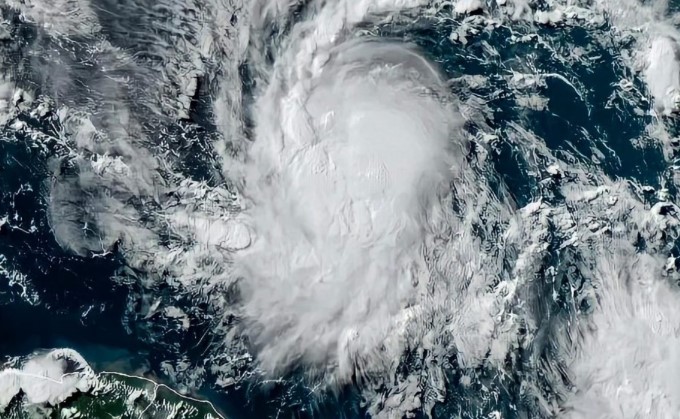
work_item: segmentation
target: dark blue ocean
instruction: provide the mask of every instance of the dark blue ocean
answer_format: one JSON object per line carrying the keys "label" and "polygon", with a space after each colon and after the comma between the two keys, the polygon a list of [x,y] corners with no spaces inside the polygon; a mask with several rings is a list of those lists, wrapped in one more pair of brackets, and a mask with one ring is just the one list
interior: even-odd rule
{"label": "dark blue ocean", "polygon": [[[625,77],[641,92],[646,91],[642,80],[620,61],[621,41],[608,36],[609,26],[584,28],[568,26],[538,27],[522,24],[470,37],[465,45],[449,42],[447,37],[461,21],[433,22],[424,19],[413,26],[385,25],[375,35],[414,43],[451,78],[450,89],[463,100],[473,97],[482,98],[493,111],[465,127],[474,134],[482,125],[498,132],[493,159],[497,187],[508,191],[519,209],[541,194],[542,184],[527,172],[525,164],[507,135],[515,122],[538,135],[555,154],[567,149],[586,164],[596,158],[610,177],[627,179],[659,189],[661,180],[672,177],[660,146],[649,138],[646,128],[654,116],[635,112],[634,104],[613,97],[616,85]],[[155,297],[171,292],[159,285],[151,289],[145,288],[141,275],[126,265],[124,254],[117,248],[102,256],[71,254],[56,242],[48,221],[50,162],[64,151],[50,142],[39,146],[28,136],[5,127],[0,133],[0,219],[9,219],[0,226],[0,357],[23,356],[42,348],[70,347],[81,353],[96,370],[110,370],[147,375],[172,386],[182,386],[163,373],[162,361],[183,359],[200,366],[215,347],[211,339],[201,338],[212,331],[210,323],[195,323],[187,332],[168,328],[142,315],[142,307]],[[211,385],[213,378],[208,370],[201,385],[191,392],[212,401],[230,418],[292,417],[297,418],[357,418],[366,416],[357,392],[350,385],[343,393],[312,400],[299,386],[282,383],[266,389],[244,383],[228,391]],[[201,104],[209,100],[208,86],[195,99],[196,105],[189,121],[167,123],[163,121],[152,122],[144,129],[179,133],[173,141],[183,150],[185,173],[197,180],[223,181],[211,175],[211,161],[196,156],[189,143],[208,147],[216,130]],[[30,71],[36,52],[49,48],[56,54],[70,54],[41,38],[40,30],[4,9],[4,17],[11,20],[13,39],[0,45],[5,61],[22,68],[17,74],[41,93],[40,75]],[[537,72],[557,74],[536,90],[549,99],[546,109],[536,110],[516,107],[508,81],[509,70],[529,57]],[[435,408],[434,417],[470,417],[477,399],[468,396],[476,389],[449,386],[446,401]],[[518,417],[513,406],[523,402],[519,390],[523,374],[534,374],[529,368],[525,371],[518,370],[515,381],[501,385],[503,397],[484,407],[502,412],[504,418]],[[577,48],[587,48],[593,59],[588,66],[568,65],[565,59]],[[509,36],[538,33],[556,53],[537,42],[507,43]],[[36,130],[49,133],[58,127],[47,125],[25,112],[17,117]],[[484,76],[491,81],[483,88],[461,82],[461,76]],[[451,353],[450,383],[457,383],[456,355]],[[131,40],[112,32],[109,41],[123,46]],[[649,100],[640,94],[636,106],[648,110]],[[488,55],[487,44],[496,46],[501,55]],[[500,386],[489,373],[486,386]],[[666,124],[676,133],[678,125],[669,119]],[[184,298],[178,305],[200,304]],[[563,308],[556,304],[548,309],[559,313]],[[410,360],[405,356],[403,368],[408,368]],[[643,146],[633,146],[633,138]],[[545,357],[553,356],[546,347]]]}

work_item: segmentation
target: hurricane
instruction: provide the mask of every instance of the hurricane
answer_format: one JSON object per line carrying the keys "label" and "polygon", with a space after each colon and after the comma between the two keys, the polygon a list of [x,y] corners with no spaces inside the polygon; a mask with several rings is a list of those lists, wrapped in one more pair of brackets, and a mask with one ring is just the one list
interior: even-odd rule
{"label": "hurricane", "polygon": [[680,407],[674,368],[679,366],[680,209],[677,204],[680,94],[680,4],[672,0],[64,0],[8,0],[0,5],[0,294],[0,417],[193,417],[416,418],[673,418]]}

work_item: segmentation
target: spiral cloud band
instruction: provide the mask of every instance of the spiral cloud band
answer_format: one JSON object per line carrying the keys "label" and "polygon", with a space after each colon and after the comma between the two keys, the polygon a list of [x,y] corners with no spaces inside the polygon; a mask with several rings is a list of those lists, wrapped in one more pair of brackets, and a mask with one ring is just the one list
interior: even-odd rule
{"label": "spiral cloud band", "polygon": [[[236,255],[237,265],[244,269],[245,311],[253,324],[255,343],[261,347],[260,360],[270,368],[287,367],[299,359],[317,366],[340,364],[344,377],[355,356],[364,356],[381,345],[388,330],[397,328],[408,306],[417,302],[420,288],[427,284],[428,275],[422,259],[424,236],[435,233],[432,217],[447,191],[455,158],[451,144],[459,118],[434,67],[410,47],[397,44],[363,40],[350,42],[313,54],[311,71],[288,76],[279,74],[258,101],[256,139],[248,153],[246,183],[252,207],[247,212],[257,236],[252,248]],[[298,52],[288,56],[300,60]]]}

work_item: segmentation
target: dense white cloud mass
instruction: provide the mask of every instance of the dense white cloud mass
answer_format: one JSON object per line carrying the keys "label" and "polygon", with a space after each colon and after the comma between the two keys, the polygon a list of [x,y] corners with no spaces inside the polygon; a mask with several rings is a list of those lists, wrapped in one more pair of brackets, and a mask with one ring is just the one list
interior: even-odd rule
{"label": "dense white cloud mass", "polygon": [[[303,365],[309,375],[337,384],[393,374],[403,351],[430,339],[455,340],[461,351],[461,362],[478,366],[491,344],[494,327],[493,312],[505,303],[481,292],[494,276],[492,259],[478,253],[470,242],[472,223],[481,206],[500,217],[506,217],[481,174],[464,158],[470,144],[462,128],[462,115],[437,67],[412,46],[389,41],[357,39],[350,35],[352,26],[374,19],[375,14],[406,11],[424,2],[361,1],[312,4],[313,18],[299,23],[283,45],[271,71],[257,61],[259,52],[251,52],[254,68],[260,68],[269,81],[256,95],[253,111],[254,141],[248,148],[243,162],[226,166],[240,181],[245,209],[239,219],[250,227],[254,239],[250,247],[234,255],[234,267],[243,297],[244,333],[249,336],[256,352],[258,365],[270,373],[280,374]],[[465,209],[461,219],[450,213],[453,184],[460,191],[456,197]],[[436,332],[422,328],[424,321],[431,321],[443,329]],[[515,329],[500,333],[499,348],[510,345],[503,336]]]}
{"label": "dense white cloud mass", "polygon": [[[294,49],[290,55],[291,63],[280,63],[282,74],[259,98],[255,113],[256,141],[248,152],[244,193],[251,203],[245,214],[257,235],[251,248],[235,255],[236,266],[244,277],[243,290],[251,337],[260,349],[260,360],[270,369],[282,369],[300,360],[319,366],[341,363],[344,369],[350,368],[356,356],[366,356],[377,349],[389,333],[397,333],[408,307],[419,302],[430,277],[423,259],[425,239],[439,231],[439,215],[453,175],[452,166],[460,166],[461,133],[456,131],[460,119],[435,68],[409,47],[388,43],[355,41],[307,56]],[[301,66],[300,59],[308,61],[312,71],[288,78],[284,74],[289,67]],[[340,372],[347,379],[352,370]],[[404,348],[395,348],[392,358]]]}
{"label": "dense white cloud mass", "polygon": [[23,392],[27,402],[31,404],[43,404],[56,405],[62,402],[77,392],[87,392],[92,388],[96,380],[94,372],[80,354],[70,349],[57,349],[44,354],[36,354],[28,359],[21,368],[8,368],[0,371],[0,414],[19,392]]}

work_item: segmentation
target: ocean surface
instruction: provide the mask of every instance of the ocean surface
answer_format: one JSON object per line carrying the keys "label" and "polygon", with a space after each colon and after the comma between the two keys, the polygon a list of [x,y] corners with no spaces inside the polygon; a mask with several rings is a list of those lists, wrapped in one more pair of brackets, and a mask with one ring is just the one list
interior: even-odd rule
{"label": "ocean surface", "polygon": [[[258,0],[250,4],[227,1],[10,0],[1,4],[0,72],[0,361],[15,369],[48,350],[67,347],[79,353],[95,373],[110,371],[148,378],[197,399],[210,401],[224,418],[356,418],[360,417],[511,418],[676,417],[680,403],[673,372],[680,364],[678,333],[680,207],[676,207],[680,90],[680,3],[672,1],[371,0],[299,1]],[[0,417],[48,417],[89,391],[83,388],[60,403],[35,403],[18,394]],[[122,417],[145,417],[138,406],[131,406]]]}

